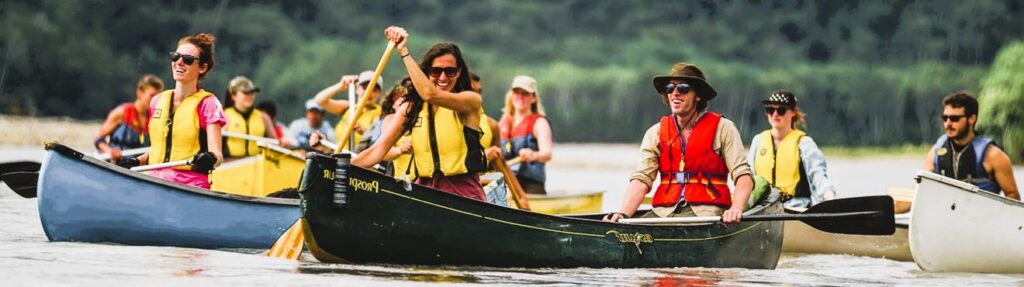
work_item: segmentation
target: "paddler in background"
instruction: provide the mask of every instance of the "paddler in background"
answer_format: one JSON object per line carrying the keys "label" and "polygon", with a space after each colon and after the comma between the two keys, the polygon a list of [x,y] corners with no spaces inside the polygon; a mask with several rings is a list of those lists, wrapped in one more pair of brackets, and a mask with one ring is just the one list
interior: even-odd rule
{"label": "paddler in background", "polygon": [[797,105],[797,98],[791,91],[779,90],[772,93],[762,101],[766,117],[771,127],[752,138],[747,159],[753,166],[753,174],[756,178],[761,177],[769,184],[779,189],[784,199],[785,207],[807,208],[823,201],[836,198],[836,191],[828,177],[827,166],[824,155],[811,137],[796,127],[805,125],[804,114]]}
{"label": "paddler in background", "polygon": [[[723,222],[738,222],[753,187],[753,181],[740,135],[733,122],[714,112],[707,111],[708,102],[717,96],[717,92],[709,85],[703,72],[695,64],[677,63],[671,70],[670,75],[654,77],[653,84],[672,113],[661,118],[660,122],[647,130],[641,144],[641,158],[638,168],[630,178],[622,208],[617,212],[605,216],[604,221],[617,222],[620,218],[643,217],[722,216]],[[646,193],[652,189],[656,173],[661,179],[653,198],[652,211],[642,214],[635,214]],[[727,184],[729,177],[735,182],[735,192],[731,192]]]}
{"label": "paddler in background", "polygon": [[537,83],[535,79],[526,75],[515,76],[506,97],[506,101],[501,120],[499,124],[500,128],[501,148],[505,159],[521,158],[521,163],[513,165],[512,170],[525,192],[533,194],[546,194],[546,172],[545,163],[551,160],[553,152],[553,138],[550,123],[545,116],[543,106],[537,90]]}
{"label": "paddler in background", "polygon": [[[340,139],[351,119],[348,110],[351,104],[359,104],[357,103],[351,103],[347,100],[341,100],[333,99],[336,95],[355,86],[355,92],[357,96],[362,97],[365,92],[368,85],[374,75],[374,71],[363,71],[358,76],[352,75],[344,75],[336,84],[329,86],[317,93],[313,100],[316,103],[329,113],[341,116],[342,118],[335,127],[335,138],[339,141],[345,141],[349,139]],[[359,101],[367,101],[365,108],[356,121],[353,136],[356,143],[360,142],[364,135],[364,131],[375,123],[380,118],[381,112],[381,107],[377,102],[383,87],[383,77],[378,77],[375,88],[371,94],[366,95],[367,99],[359,99]],[[355,146],[352,146],[353,151],[358,152]]]}
{"label": "paddler in background", "polygon": [[1001,190],[1006,197],[1020,201],[1020,197],[1013,173],[1012,164],[1006,153],[989,138],[978,135],[975,129],[979,111],[979,104],[973,96],[965,92],[959,92],[946,96],[943,100],[944,109],[941,118],[946,133],[940,136],[928,153],[924,167],[925,170],[967,182],[977,186],[984,190],[998,195]]}
{"label": "paddler in background", "polygon": [[410,132],[413,151],[411,173],[417,178],[416,183],[457,195],[482,201],[486,200],[477,173],[486,169],[486,160],[480,141],[481,95],[472,90],[469,69],[458,46],[450,43],[438,43],[427,51],[421,62],[417,63],[407,47],[409,35],[404,28],[390,27],[384,31],[387,39],[396,44],[398,53],[404,64],[414,87],[404,98],[394,118],[383,125],[381,139],[352,160],[352,164],[363,167],[370,167],[380,162],[404,132]]}
{"label": "paddler in background", "polygon": [[150,103],[151,116],[148,129],[152,144],[148,152],[138,157],[123,158],[117,165],[127,168],[144,164],[155,164],[190,159],[192,164],[152,170],[148,172],[152,176],[188,185],[210,189],[209,174],[223,159],[221,151],[221,129],[227,122],[221,105],[214,94],[200,88],[199,83],[213,68],[215,63],[214,50],[214,37],[206,33],[200,33],[195,35],[183,37],[178,41],[176,50],[170,53],[170,66],[175,84],[174,89],[165,91],[154,97]]}
{"label": "paddler in background", "polygon": [[[255,98],[260,89],[254,85],[251,80],[243,76],[237,76],[229,82],[228,93],[224,100],[225,114],[228,119],[228,124],[224,130],[238,134],[247,135],[259,138],[277,139],[278,137],[273,121],[269,115],[259,110],[254,108]],[[259,151],[256,141],[229,136],[225,136],[223,150],[226,157],[235,158],[257,155]]]}
{"label": "paddler in background", "polygon": [[124,103],[110,111],[95,140],[94,145],[98,152],[110,155],[110,161],[116,163],[121,159],[123,150],[150,146],[150,142],[148,134],[149,104],[153,96],[163,90],[164,86],[163,81],[151,73],[143,76],[138,80],[135,91],[136,98],[134,102]]}

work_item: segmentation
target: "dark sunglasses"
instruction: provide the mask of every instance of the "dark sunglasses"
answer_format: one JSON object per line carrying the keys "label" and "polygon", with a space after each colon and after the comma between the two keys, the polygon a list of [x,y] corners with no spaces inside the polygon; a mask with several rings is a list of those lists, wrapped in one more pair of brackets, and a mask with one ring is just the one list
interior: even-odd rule
{"label": "dark sunglasses", "polygon": [[681,83],[677,84],[670,83],[664,86],[662,92],[662,93],[667,95],[672,93],[673,90],[677,91],[680,94],[684,94],[688,93],[691,89],[691,86],[685,83]]}
{"label": "dark sunglasses", "polygon": [[171,62],[176,62],[180,59],[184,59],[183,60],[186,65],[191,65],[196,61],[198,60],[198,57],[185,54],[181,54],[177,52],[171,52],[170,54],[170,58]]}
{"label": "dark sunglasses", "polygon": [[780,115],[785,115],[789,109],[788,107],[766,107],[764,108],[766,115],[770,115],[777,112],[779,116]]}
{"label": "dark sunglasses", "polygon": [[943,120],[941,121],[944,122],[948,120],[950,120],[953,122],[959,122],[961,118],[967,117],[964,115],[942,115],[939,117]]}
{"label": "dark sunglasses", "polygon": [[441,73],[443,72],[447,77],[451,78],[455,76],[459,69],[456,67],[431,67],[428,71],[430,76],[436,78],[440,77]]}

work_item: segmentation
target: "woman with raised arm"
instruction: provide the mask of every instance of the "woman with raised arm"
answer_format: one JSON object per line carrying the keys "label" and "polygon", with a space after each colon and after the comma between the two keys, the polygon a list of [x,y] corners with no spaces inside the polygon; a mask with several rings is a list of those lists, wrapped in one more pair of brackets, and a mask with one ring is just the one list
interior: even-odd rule
{"label": "woman with raised arm", "polygon": [[482,133],[479,126],[482,97],[472,89],[469,69],[459,48],[451,43],[439,43],[430,48],[418,64],[412,56],[407,46],[409,35],[405,29],[398,27],[390,27],[385,30],[385,37],[397,45],[398,53],[407,69],[413,88],[406,94],[396,114],[388,117],[382,127],[381,139],[354,159],[353,164],[364,167],[369,167],[381,161],[403,133],[410,132],[412,147],[412,159],[411,174],[417,178],[416,183],[465,197],[484,201],[485,197],[477,173],[486,169],[486,162],[480,140]]}
{"label": "woman with raised arm", "polygon": [[170,66],[175,84],[174,89],[165,91],[154,97],[150,103],[150,118],[148,130],[152,143],[148,152],[138,157],[121,159],[117,164],[125,168],[145,164],[156,164],[181,160],[191,159],[191,164],[177,167],[157,169],[149,171],[150,175],[180,183],[209,189],[210,185],[208,175],[223,159],[221,148],[221,129],[227,123],[222,107],[214,94],[200,88],[198,83],[214,68],[214,37],[206,32],[178,39],[176,51],[170,53]]}

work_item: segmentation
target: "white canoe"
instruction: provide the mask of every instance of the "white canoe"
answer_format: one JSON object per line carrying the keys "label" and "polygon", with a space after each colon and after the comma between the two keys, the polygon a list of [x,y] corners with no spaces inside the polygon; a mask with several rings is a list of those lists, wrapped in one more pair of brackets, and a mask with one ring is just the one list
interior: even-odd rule
{"label": "white canoe", "polygon": [[[901,261],[913,261],[908,243],[908,228],[906,219],[897,218],[895,234],[883,236],[840,234],[826,232],[818,230],[800,221],[786,221],[784,228],[783,252],[788,253],[821,254],[838,254],[884,258]],[[787,208],[787,213],[799,213],[800,211]]]}
{"label": "white canoe", "polygon": [[1024,203],[982,190],[973,185],[932,173],[919,171],[917,175],[918,184],[912,212],[909,238],[912,254],[919,267],[926,271],[950,272],[1009,273],[1024,273]]}

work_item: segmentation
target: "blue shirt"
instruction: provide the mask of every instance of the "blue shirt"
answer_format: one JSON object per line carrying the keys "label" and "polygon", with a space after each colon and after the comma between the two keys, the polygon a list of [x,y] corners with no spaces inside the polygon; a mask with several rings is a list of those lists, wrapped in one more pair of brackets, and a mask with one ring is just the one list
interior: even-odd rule
{"label": "blue shirt", "polygon": [[297,147],[308,150],[312,148],[309,145],[309,137],[314,131],[318,131],[325,135],[327,141],[336,142],[334,130],[326,120],[322,121],[319,128],[314,130],[309,124],[307,119],[303,118],[299,118],[291,122],[289,126],[289,132],[295,137]]}

